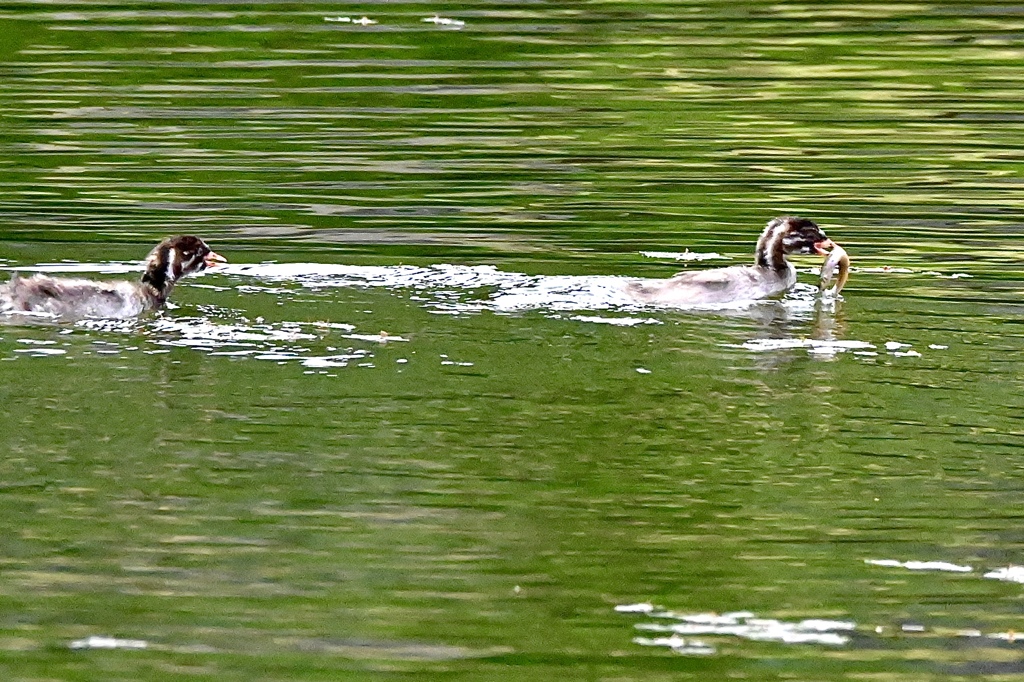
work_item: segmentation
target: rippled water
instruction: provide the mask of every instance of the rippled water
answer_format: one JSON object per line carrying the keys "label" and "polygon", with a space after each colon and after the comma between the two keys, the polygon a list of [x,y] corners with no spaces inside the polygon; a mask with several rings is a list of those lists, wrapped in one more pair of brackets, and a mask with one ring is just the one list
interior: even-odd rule
{"label": "rippled water", "polygon": [[[1020,416],[1021,160],[1024,11],[1014,4],[526,3],[75,3],[62,6],[26,0],[0,7],[0,268],[134,279],[150,246],[169,233],[199,233],[231,263],[180,283],[167,310],[130,322],[9,319],[0,327],[1,668],[5,679],[359,679],[393,677],[489,679],[837,679],[1021,675],[1022,572]],[[703,311],[638,306],[620,293],[626,280],[747,261],[764,222],[784,212],[813,218],[852,255],[854,271],[840,301],[816,294],[818,259],[798,258],[801,283],[781,300]]]}

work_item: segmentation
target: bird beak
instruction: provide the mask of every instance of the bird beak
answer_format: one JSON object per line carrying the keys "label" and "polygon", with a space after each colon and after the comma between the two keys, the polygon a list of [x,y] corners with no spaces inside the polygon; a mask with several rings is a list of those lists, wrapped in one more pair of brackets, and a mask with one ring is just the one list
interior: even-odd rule
{"label": "bird beak", "polygon": [[227,259],[212,251],[211,251],[205,256],[204,260],[206,267],[214,267],[218,264],[227,263]]}
{"label": "bird beak", "polygon": [[827,250],[837,246],[830,238],[825,240],[814,244],[814,249],[817,254],[822,255],[828,255],[829,251]]}

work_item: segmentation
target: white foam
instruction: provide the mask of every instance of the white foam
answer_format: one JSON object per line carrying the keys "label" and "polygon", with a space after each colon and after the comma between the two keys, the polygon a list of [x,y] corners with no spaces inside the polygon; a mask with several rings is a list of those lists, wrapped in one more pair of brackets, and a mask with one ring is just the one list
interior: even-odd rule
{"label": "white foam", "polygon": [[[156,316],[127,320],[81,320],[75,328],[125,334],[132,339],[128,344],[104,341],[93,341],[94,349],[83,354],[112,355],[139,352],[149,355],[169,353],[171,348],[187,348],[218,357],[292,363],[311,368],[346,367],[356,361],[363,361],[363,366],[372,367],[372,351],[357,347],[368,342],[381,345],[393,342],[410,342],[407,338],[382,332],[375,334],[352,333],[355,325],[337,322],[284,322],[268,323],[258,317],[255,324],[241,315],[234,320],[223,320],[224,312],[217,310],[220,319],[204,316],[173,317],[159,312]],[[16,348],[12,351],[32,357],[69,354],[65,348],[52,348],[56,341],[49,340],[19,339],[28,348]],[[339,349],[338,339],[350,339],[354,347]],[[140,329],[146,341],[139,345]]]}
{"label": "white foam", "polygon": [[1024,640],[1021,634],[1014,631],[1009,631],[1005,632],[992,633],[986,636],[993,639],[1005,640],[1010,643],[1013,643]]}
{"label": "white foam", "polygon": [[379,334],[347,334],[342,337],[355,340],[363,340],[385,344],[391,342],[408,342],[408,339],[398,336],[389,335],[383,332]]}
{"label": "white foam", "polygon": [[256,326],[215,322],[205,318],[183,317],[176,318],[164,317],[153,321],[150,326],[155,332],[172,333],[177,338],[157,340],[156,343],[166,345],[193,345],[206,343],[220,347],[234,345],[249,345],[253,343],[308,341],[318,339],[316,335],[301,331],[301,327],[287,322],[276,326],[267,324]]}
{"label": "white foam", "polygon": [[72,641],[68,646],[72,649],[119,649],[140,650],[148,648],[148,642],[143,640],[121,639],[104,636],[91,636],[84,639]]}
{"label": "white foam", "polygon": [[[811,619],[793,622],[774,619],[757,618],[747,611],[725,614],[699,614],[681,615],[652,613],[654,617],[670,618],[680,622],[672,623],[642,623],[635,626],[639,630],[670,633],[674,636],[710,635],[730,636],[757,641],[773,641],[790,644],[820,644],[839,647],[850,641],[848,633],[856,628],[855,622],[817,619]],[[666,640],[664,645],[671,646]]]}
{"label": "white foam", "polygon": [[578,315],[568,318],[577,321],[628,327],[639,325],[663,324],[662,321],[652,318],[635,318],[631,317],[617,318],[612,318],[597,316],[589,316]]}
{"label": "white foam", "polygon": [[699,261],[719,259],[730,260],[731,257],[719,254],[715,252],[692,252],[687,249],[683,252],[640,251],[639,253],[645,257],[659,259],[669,259],[679,261]]}
{"label": "white foam", "polygon": [[1024,566],[1010,566],[986,572],[983,577],[987,578],[1020,583],[1024,583]]}
{"label": "white foam", "polygon": [[316,368],[341,367],[347,367],[351,362],[364,359],[370,356],[367,352],[357,352],[350,354],[339,354],[323,356],[314,356],[302,358],[300,364],[305,367]]}
{"label": "white foam", "polygon": [[734,344],[723,344],[723,346],[741,348],[754,352],[769,352],[781,350],[806,348],[809,353],[822,354],[835,354],[855,350],[872,349],[876,347],[868,342],[852,340],[823,340],[799,338],[784,338],[782,339],[753,339],[738,345]]}
{"label": "white foam", "polygon": [[924,271],[922,274],[944,279],[952,279],[969,278],[973,278],[973,276],[969,274],[965,273],[953,273],[947,274],[936,271]]}
{"label": "white foam", "polygon": [[940,561],[901,561],[885,559],[876,560],[874,559],[866,559],[865,563],[878,566],[905,568],[909,570],[922,571],[970,572],[974,570],[971,566],[961,565]]}
{"label": "white foam", "polygon": [[[855,632],[860,631],[864,637],[870,632],[883,637],[890,628],[882,625],[858,627],[854,621],[827,619],[808,619],[792,621],[757,617],[750,612],[676,614],[649,603],[615,606],[616,612],[641,614],[661,621],[635,624],[634,628],[647,632],[664,634],[660,636],[634,637],[633,642],[638,645],[668,647],[679,653],[691,653],[714,654],[714,645],[693,638],[698,635],[706,637],[732,637],[755,641],[767,641],[798,645],[815,644],[829,646],[842,646],[848,643]],[[971,568],[940,562],[901,562],[893,560],[869,560],[872,564],[920,569],[951,570],[962,572]],[[1013,630],[986,634],[977,628],[963,628],[953,631],[954,636],[969,638],[985,637],[1014,643],[1024,639]],[[951,635],[948,628],[931,629],[920,623],[903,623],[898,626],[898,631],[917,637],[936,637],[945,640]],[[1024,567],[1012,566],[985,575],[1000,579],[1024,580]],[[687,651],[690,647],[703,650]]]}
{"label": "white foam", "polygon": [[33,357],[55,356],[68,354],[66,350],[59,349],[34,347],[32,348],[16,349],[12,352],[19,353],[28,354]]}
{"label": "white foam", "polygon": [[434,16],[421,19],[421,22],[426,23],[432,23],[441,26],[448,26],[456,28],[461,28],[465,26],[465,21],[457,19],[442,17],[435,15]]}
{"label": "white foam", "polygon": [[23,272],[78,274],[126,274],[144,271],[144,263],[140,262],[87,263],[69,262],[61,263],[45,263],[28,266],[10,266],[0,267],[0,270],[7,270]]}
{"label": "white foam", "polygon": [[880,266],[856,266],[851,268],[851,272],[886,274],[911,274],[915,272],[913,269],[902,267]]}
{"label": "white foam", "polygon": [[[312,290],[320,290],[339,287],[382,288],[407,292],[410,298],[422,303],[433,313],[454,314],[492,311],[502,313],[532,310],[571,311],[679,309],[679,306],[643,305],[630,294],[627,285],[638,279],[618,276],[576,276],[564,275],[546,276],[502,271],[493,266],[467,266],[444,264],[425,267],[403,265],[395,266],[365,266],[307,263],[263,263],[246,265],[227,265],[217,268],[219,274],[252,278],[277,285],[285,282]],[[780,301],[743,300],[725,304],[686,307],[693,310],[727,312],[750,309],[765,304],[783,307],[789,314],[808,315],[813,312],[817,294],[816,287],[799,284]],[[262,287],[248,282],[235,288],[242,293],[260,292],[278,294],[285,290],[278,287]]]}
{"label": "white foam", "polygon": [[697,655],[701,656],[712,655],[717,652],[715,648],[700,640],[683,638],[676,634],[666,637],[649,638],[639,637],[633,639],[633,643],[643,646],[665,646],[670,648],[675,652],[684,655]]}

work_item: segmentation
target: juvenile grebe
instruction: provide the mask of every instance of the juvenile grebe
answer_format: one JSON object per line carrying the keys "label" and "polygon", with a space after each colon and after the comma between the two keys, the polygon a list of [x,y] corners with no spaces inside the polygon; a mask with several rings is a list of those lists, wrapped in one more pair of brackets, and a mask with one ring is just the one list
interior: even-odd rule
{"label": "juvenile grebe", "polygon": [[178,279],[227,260],[211,250],[203,240],[195,236],[188,235],[167,238],[155,247],[146,258],[146,270],[139,282],[120,281],[114,282],[52,277],[40,274],[27,278],[22,278],[15,274],[8,283],[0,285],[0,313],[14,314],[27,312],[48,314],[56,317],[73,319],[92,318],[123,318],[136,316],[145,311],[163,307]]}
{"label": "juvenile grebe", "polygon": [[836,246],[813,221],[801,218],[785,216],[771,220],[758,239],[753,265],[733,266],[696,272],[681,273],[667,279],[649,279],[633,281],[627,285],[627,292],[641,302],[669,306],[694,306],[726,304],[775,296],[792,288],[796,282],[796,269],[784,258],[788,254],[827,254],[829,249]]}

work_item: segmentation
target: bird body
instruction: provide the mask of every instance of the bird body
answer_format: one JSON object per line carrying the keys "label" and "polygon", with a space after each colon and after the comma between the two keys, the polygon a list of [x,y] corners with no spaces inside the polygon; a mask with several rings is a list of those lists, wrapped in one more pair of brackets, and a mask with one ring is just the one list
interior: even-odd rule
{"label": "bird body", "polygon": [[740,265],[695,272],[685,272],[666,279],[647,279],[631,281],[627,286],[627,293],[642,303],[677,307],[726,305],[772,297],[784,293],[793,287],[797,280],[795,268],[785,258],[786,254],[803,253],[827,254],[827,249],[836,246],[813,221],[799,218],[782,217],[770,221],[758,240],[753,265]]}
{"label": "bird body", "polygon": [[177,281],[182,277],[226,260],[211,250],[199,237],[189,236],[167,238],[151,251],[146,260],[146,269],[140,281],[100,281],[72,278],[62,278],[39,274],[24,278],[14,274],[10,281],[0,286],[0,313],[13,314],[36,314],[68,319],[99,318],[129,318],[163,306]]}
{"label": "bird body", "polygon": [[136,316],[158,306],[155,296],[139,283],[126,281],[110,282],[94,281],[83,279],[57,278],[39,274],[25,279],[15,274],[8,284],[0,286],[0,310],[7,312],[27,312],[58,317],[87,318],[123,318]]}

